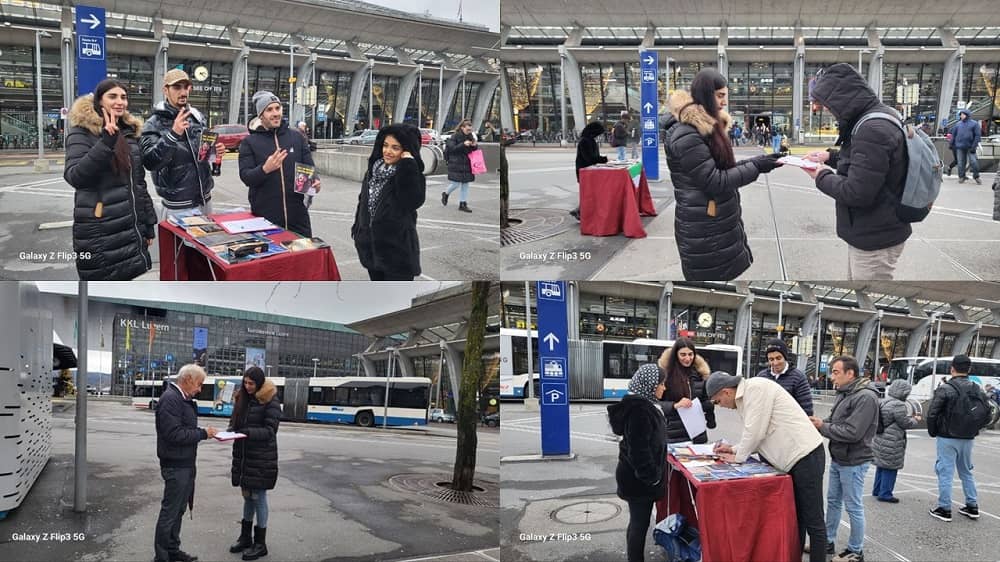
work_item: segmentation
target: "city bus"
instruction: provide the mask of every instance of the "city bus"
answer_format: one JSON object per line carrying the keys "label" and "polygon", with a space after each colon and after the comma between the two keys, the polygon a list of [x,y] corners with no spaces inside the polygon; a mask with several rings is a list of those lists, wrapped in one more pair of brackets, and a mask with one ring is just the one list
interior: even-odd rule
{"label": "city bus", "polygon": [[[370,427],[383,424],[397,426],[427,424],[430,405],[431,379],[421,377],[393,377],[389,379],[389,397],[386,417],[386,377],[333,377],[299,378],[271,377],[270,381],[277,387],[277,395],[282,407],[282,419],[290,421],[310,421],[349,424]],[[200,392],[195,398],[199,415],[206,415],[227,417],[232,415],[233,400],[242,382],[242,377],[207,376],[204,381]],[[133,402],[134,406],[155,409],[164,381],[135,381]]]}
{"label": "city bus", "polygon": [[[876,383],[876,387],[884,394],[884,387],[894,380],[900,379],[908,381],[912,387],[910,400],[926,401],[931,399],[936,388],[950,378],[951,356],[937,358],[925,356],[895,358],[891,361],[888,368],[887,379],[886,383]],[[1000,387],[1000,359],[976,357],[970,357],[972,364],[969,375],[971,379],[983,387],[987,384]]]}
{"label": "city bus", "polygon": [[[655,363],[664,350],[672,346],[674,341],[639,338],[629,341],[603,341],[569,340],[570,397],[576,399],[617,400],[626,395],[628,382],[639,366],[648,363]],[[502,400],[527,397],[527,330],[501,328],[501,378],[500,391]],[[743,349],[739,346],[724,344],[697,345],[697,351],[709,364],[713,371],[719,370],[734,374],[742,374],[743,362]],[[535,390],[539,387],[537,332],[531,331]]]}

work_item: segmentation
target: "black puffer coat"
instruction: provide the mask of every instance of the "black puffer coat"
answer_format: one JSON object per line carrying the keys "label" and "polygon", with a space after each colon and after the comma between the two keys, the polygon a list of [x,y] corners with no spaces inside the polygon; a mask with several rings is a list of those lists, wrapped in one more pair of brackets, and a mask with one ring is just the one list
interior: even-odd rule
{"label": "black puffer coat", "polygon": [[[264,218],[285,229],[310,238],[312,233],[308,211],[304,204],[304,195],[294,191],[295,163],[314,165],[307,141],[302,134],[288,127],[287,121],[283,121],[276,130],[267,130],[258,118],[250,122],[250,135],[242,140],[239,149],[239,171],[241,180],[249,187],[249,199],[252,214]],[[289,151],[280,169],[266,174],[263,170],[264,163],[279,147]]]}
{"label": "black puffer coat", "polygon": [[74,202],[73,249],[77,254],[76,267],[81,280],[131,280],[151,269],[152,263],[146,241],[155,237],[156,213],[147,190],[138,137],[141,121],[126,112],[119,122],[119,135],[125,134],[130,151],[131,174],[115,175],[111,169],[113,149],[103,128],[103,118],[94,107],[92,95],[77,98],[69,114],[70,129],[66,141],[64,179],[75,188]]}
{"label": "black puffer coat", "polygon": [[[733,168],[721,170],[709,150],[709,139],[717,122],[698,104],[687,105],[692,101],[690,93],[678,90],[670,98],[671,117],[666,124],[665,149],[676,201],[675,214],[675,236],[680,256],[683,274],[686,280],[732,280],[749,268],[753,259],[744,229],[739,189],[757,180],[759,173],[757,166],[750,160],[739,161]],[[721,110],[720,115],[727,129],[730,125],[729,115]],[[715,217],[709,215],[709,201],[714,201],[716,209]]]}
{"label": "black puffer coat", "polygon": [[171,130],[179,110],[164,101],[156,103],[152,115],[143,128],[141,142],[144,166],[151,171],[157,193],[164,201],[165,207],[181,209],[200,206],[210,199],[214,183],[211,173],[211,164],[208,160],[202,161],[196,158],[207,126],[205,117],[196,109],[189,106],[190,114],[188,118],[190,125],[183,137],[179,137]]}
{"label": "black puffer coat", "polygon": [[[410,125],[394,124],[380,130],[368,162],[368,168],[359,196],[354,223],[351,232],[361,264],[370,271],[380,271],[395,277],[415,277],[421,274],[419,239],[416,227],[417,211],[424,203],[426,194],[426,182],[423,173],[424,165],[420,156],[420,141],[419,130]],[[412,156],[399,161],[394,175],[383,188],[373,217],[369,211],[369,182],[374,164],[382,158],[382,145],[387,135],[393,135]]]}
{"label": "black puffer coat", "polygon": [[468,140],[475,141],[475,138],[470,134],[467,135],[458,130],[446,141],[446,154],[447,168],[448,172],[447,176],[450,181],[465,183],[474,182],[475,178],[471,170],[471,163],[468,157],[468,154],[478,149],[477,145],[467,146],[463,143]]}
{"label": "black puffer coat", "polygon": [[[232,485],[255,490],[269,490],[275,487],[278,471],[278,453],[276,436],[282,412],[275,385],[270,380],[266,379],[250,401],[242,420],[233,423],[232,430],[246,434],[247,438],[236,440],[233,444],[233,460],[231,472]],[[244,399],[242,388],[237,395],[238,399]]]}
{"label": "black puffer coat", "polygon": [[837,235],[851,246],[866,251],[885,249],[905,242],[913,232],[910,224],[900,221],[896,214],[896,208],[901,197],[908,167],[908,156],[902,131],[897,124],[882,118],[870,119],[861,125],[855,137],[850,137],[854,126],[863,115],[873,112],[894,113],[892,109],[880,103],[863,78],[847,63],[838,63],[824,70],[817,81],[812,96],[831,111],[838,119],[841,148],[837,157],[827,162],[837,171],[821,170],[815,180],[816,187],[836,201],[836,215]]}
{"label": "black puffer coat", "polygon": [[665,440],[666,424],[663,416],[651,401],[641,396],[627,395],[618,403],[608,407],[608,417],[613,433],[623,438],[619,443],[619,457],[616,473],[617,495],[624,500],[659,499],[665,495],[665,484],[663,480],[666,451]]}
{"label": "black puffer coat", "polygon": [[196,466],[197,448],[200,441],[208,439],[206,430],[198,427],[197,405],[193,399],[185,399],[177,386],[172,383],[167,383],[157,404],[155,419],[157,454],[161,467],[189,468]]}
{"label": "black puffer coat", "polygon": [[[708,428],[716,428],[714,406],[706,393],[705,383],[711,372],[708,364],[700,355],[696,355],[694,361],[688,371],[688,379],[691,391],[691,398],[699,398]],[[675,407],[675,402],[668,398],[672,391],[668,387],[659,403],[666,420],[666,435],[667,443],[676,443],[690,440],[697,444],[707,443],[707,431],[693,437],[689,436]],[[640,369],[657,369],[659,373],[660,366],[656,364],[648,364],[640,367]],[[672,355],[665,363],[662,372],[666,373],[673,358]]]}
{"label": "black puffer coat", "polygon": [[596,138],[605,133],[604,125],[598,122],[594,122],[587,125],[581,133],[581,136],[577,144],[577,150],[575,164],[577,181],[579,181],[579,173],[580,169],[599,163],[606,163],[608,158],[600,154]]}

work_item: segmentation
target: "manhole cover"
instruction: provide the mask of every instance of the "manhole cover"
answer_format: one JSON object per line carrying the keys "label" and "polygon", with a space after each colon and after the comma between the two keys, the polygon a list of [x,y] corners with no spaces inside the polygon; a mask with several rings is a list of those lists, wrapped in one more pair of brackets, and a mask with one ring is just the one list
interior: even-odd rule
{"label": "manhole cover", "polygon": [[566,210],[554,209],[511,209],[509,218],[519,220],[520,223],[501,230],[501,246],[508,246],[536,241],[557,235],[576,227],[578,223]]}
{"label": "manhole cover", "polygon": [[567,524],[581,525],[582,524],[593,524],[608,521],[618,516],[621,512],[620,506],[614,503],[605,501],[585,501],[567,505],[553,512],[551,516],[556,521]]}
{"label": "manhole cover", "polygon": [[456,491],[449,488],[450,482],[447,475],[441,474],[403,474],[390,477],[388,481],[389,486],[399,491],[416,494],[441,503],[454,503],[494,508],[499,507],[499,487],[496,483],[479,480],[474,481],[473,490],[469,492]]}

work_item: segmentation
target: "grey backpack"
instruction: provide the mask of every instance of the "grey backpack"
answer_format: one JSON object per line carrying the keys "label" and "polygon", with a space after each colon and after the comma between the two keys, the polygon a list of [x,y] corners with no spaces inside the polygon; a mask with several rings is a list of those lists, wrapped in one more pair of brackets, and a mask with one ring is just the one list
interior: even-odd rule
{"label": "grey backpack", "polygon": [[942,174],[943,165],[937,151],[929,137],[921,130],[910,125],[903,126],[899,115],[893,109],[893,114],[882,112],[874,112],[864,115],[855,126],[852,132],[852,136],[856,135],[859,128],[867,120],[877,118],[892,121],[903,131],[908,157],[908,167],[902,195],[895,214],[901,221],[909,223],[920,222],[929,214],[934,201],[939,194],[943,179]]}

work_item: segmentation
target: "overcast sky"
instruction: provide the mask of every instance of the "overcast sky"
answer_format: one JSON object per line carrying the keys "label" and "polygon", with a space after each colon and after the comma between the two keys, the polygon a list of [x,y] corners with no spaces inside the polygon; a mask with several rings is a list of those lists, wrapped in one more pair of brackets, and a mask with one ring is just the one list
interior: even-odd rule
{"label": "overcast sky", "polygon": [[[269,313],[345,324],[408,308],[413,297],[458,284],[454,282],[332,282],[328,283],[306,282],[254,282],[232,283],[200,282],[105,282],[89,282],[88,287],[89,295],[153,301],[162,301],[209,305],[235,309]],[[77,295],[78,282],[35,282],[41,292]]]}
{"label": "overcast sky", "polygon": [[[427,10],[433,17],[457,21],[460,0],[411,0],[407,1],[397,0],[365,0],[366,2],[416,14],[422,14]],[[462,7],[463,22],[483,25],[494,31],[499,32],[500,0],[462,0]]]}

